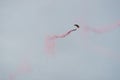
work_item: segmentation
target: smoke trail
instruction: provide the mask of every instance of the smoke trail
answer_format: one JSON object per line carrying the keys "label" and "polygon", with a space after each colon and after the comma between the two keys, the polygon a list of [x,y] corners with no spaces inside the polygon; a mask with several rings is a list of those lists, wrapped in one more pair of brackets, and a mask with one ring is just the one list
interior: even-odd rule
{"label": "smoke trail", "polygon": [[110,58],[117,57],[116,51],[113,50],[108,48],[103,45],[101,45],[101,46],[91,42],[89,42],[89,38],[92,36],[90,36],[92,31],[93,33],[98,34],[103,34],[114,30],[120,27],[120,22],[117,22],[110,25],[104,26],[99,27],[101,28],[93,28],[88,25],[84,22],[83,26],[82,26],[80,31],[82,31],[82,35],[81,33],[79,34],[83,36],[81,36],[81,39],[85,40],[84,41],[84,45],[82,46],[86,49],[90,49],[90,50],[95,53],[99,53],[101,56],[101,54],[107,57],[112,57]]}
{"label": "smoke trail", "polygon": [[97,33],[103,33],[114,30],[115,29],[119,27],[120,27],[120,24],[118,23],[114,24],[108,26],[104,26],[100,28],[96,29],[98,28],[89,28],[90,31]]}
{"label": "smoke trail", "polygon": [[15,80],[16,78],[16,74],[11,74],[7,77],[9,77],[9,80]]}
{"label": "smoke trail", "polygon": [[[82,25],[81,30],[83,32],[82,35],[86,42],[85,41],[85,45],[82,45],[87,47],[89,45],[87,41],[91,31],[92,32],[93,32],[97,34],[105,33],[113,30],[119,27],[120,27],[120,22],[115,23],[107,26],[103,26],[99,28],[93,28],[88,25],[82,20],[80,21],[83,22],[80,26]],[[47,53],[54,53],[55,45],[55,43],[56,39],[60,38],[64,38],[70,34],[71,32],[75,31],[80,27],[76,25],[73,26],[76,26],[77,28],[70,30],[67,32],[61,35],[47,36],[45,43],[46,46],[45,46]],[[99,49],[103,50],[102,46],[101,48],[100,46]],[[104,51],[106,50],[103,51],[108,53],[108,51]],[[94,50],[93,48],[92,50]]]}
{"label": "smoke trail", "polygon": [[119,27],[120,27],[120,22],[115,23],[110,25],[104,26],[99,27],[101,28],[93,28],[87,25],[88,26],[83,26],[84,31],[90,32],[94,32],[99,34],[100,33],[105,33],[113,30]]}
{"label": "smoke trail", "polygon": [[55,45],[55,40],[56,38],[55,37],[47,36],[45,40],[45,49],[46,53],[51,54],[52,53],[53,54],[54,53]]}
{"label": "smoke trail", "polygon": [[19,64],[17,68],[16,72],[9,74],[8,79],[9,80],[16,80],[17,76],[21,74],[30,73],[32,71],[32,67],[31,66],[27,61],[26,59],[23,59],[22,63]]}
{"label": "smoke trail", "polygon": [[55,43],[56,39],[60,38],[64,38],[69,35],[74,31],[76,31],[79,27],[79,25],[75,24],[74,26],[78,27],[77,28],[70,30],[69,31],[65,33],[60,35],[48,36],[46,37],[45,42],[45,51],[48,53],[52,53],[53,55],[55,47]]}

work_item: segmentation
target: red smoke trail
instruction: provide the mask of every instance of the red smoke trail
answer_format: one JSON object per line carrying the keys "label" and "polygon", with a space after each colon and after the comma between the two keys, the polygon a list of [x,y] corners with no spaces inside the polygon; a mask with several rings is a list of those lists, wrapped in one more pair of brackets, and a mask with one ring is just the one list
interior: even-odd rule
{"label": "red smoke trail", "polygon": [[16,74],[11,74],[7,77],[9,77],[9,80],[15,80],[16,78]]}
{"label": "red smoke trail", "polygon": [[52,54],[54,53],[55,45],[55,39],[57,38],[51,38],[51,36],[47,36],[45,40],[45,49],[46,53],[51,53],[49,54],[53,53]]}
{"label": "red smoke trail", "polygon": [[99,33],[103,33],[114,30],[116,28],[120,27],[120,22],[116,23],[106,26],[103,26],[99,28],[92,28],[88,26],[85,28],[83,29],[85,29],[92,32]]}
{"label": "red smoke trail", "polygon": [[79,27],[79,25],[75,24],[74,26],[78,27],[77,28],[70,30],[69,31],[65,33],[60,35],[48,36],[46,37],[45,44],[45,51],[48,53],[52,53],[53,55],[55,46],[55,40],[59,38],[64,38],[70,34],[71,32],[76,31]]}
{"label": "red smoke trail", "polygon": [[[82,19],[81,21],[82,23],[83,21],[82,26],[80,30],[83,32],[82,35],[86,42],[88,39],[88,34],[89,36],[91,31],[92,32],[99,34],[111,31],[119,27],[120,27],[120,22],[115,23],[111,25],[105,26],[103,26],[99,28],[93,28],[88,25],[86,25],[86,24]],[[45,46],[47,53],[54,53],[55,45],[55,43],[56,39],[60,38],[64,38],[70,34],[71,32],[76,31],[78,27],[75,29],[73,29],[61,35],[48,36],[46,39],[46,43],[45,41],[46,45],[46,48]],[[84,46],[86,46],[86,48],[89,44],[87,41]],[[101,48],[100,46],[99,49],[103,50],[102,46]],[[102,52],[107,52],[105,50]],[[94,50],[93,48],[92,50]]]}
{"label": "red smoke trail", "polygon": [[31,66],[27,61],[26,59],[23,59],[22,63],[19,64],[17,68],[16,72],[9,74],[8,79],[9,80],[16,80],[17,76],[21,75],[22,74],[30,73],[32,71],[32,67]]}
{"label": "red smoke trail", "polygon": [[[99,53],[101,56],[101,54],[107,57],[112,57],[110,58],[115,57],[116,59],[117,56],[116,51],[113,50],[108,48],[103,45],[101,45],[101,46],[91,42],[89,42],[89,38],[91,33],[92,32],[96,34],[104,34],[104,33],[112,31],[120,27],[120,22],[117,22],[113,24],[105,26],[101,26],[100,28],[93,28],[85,24],[85,22],[82,23],[84,23],[83,26],[82,26],[80,31],[82,31],[82,35],[81,38],[82,36],[81,40],[82,38],[85,42],[83,46],[86,50],[89,49],[93,51],[95,53]],[[119,54],[118,56],[120,57]]]}

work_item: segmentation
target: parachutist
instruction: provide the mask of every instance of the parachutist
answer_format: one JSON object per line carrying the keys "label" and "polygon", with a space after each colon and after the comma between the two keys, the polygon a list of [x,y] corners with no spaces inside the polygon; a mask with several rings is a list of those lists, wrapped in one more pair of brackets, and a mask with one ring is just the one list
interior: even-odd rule
{"label": "parachutist", "polygon": [[74,24],[74,27],[75,25],[78,29],[79,28],[81,27],[77,24]]}

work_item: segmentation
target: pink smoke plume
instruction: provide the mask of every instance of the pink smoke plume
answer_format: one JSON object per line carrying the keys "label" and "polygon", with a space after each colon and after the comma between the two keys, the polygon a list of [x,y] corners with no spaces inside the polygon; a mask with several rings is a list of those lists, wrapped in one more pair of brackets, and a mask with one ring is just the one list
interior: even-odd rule
{"label": "pink smoke plume", "polygon": [[23,73],[30,73],[32,70],[31,65],[27,62],[25,61],[21,63],[18,68],[17,73],[20,73],[18,74]]}
{"label": "pink smoke plume", "polygon": [[[83,23],[83,25],[80,30],[83,32],[82,36],[86,39],[87,39],[89,34],[91,33],[89,32],[95,32],[93,33],[99,34],[111,31],[119,27],[120,27],[120,22],[115,23],[107,26],[103,26],[99,28],[93,28],[89,26],[82,20],[81,20]],[[78,28],[74,29],[73,29],[61,35],[47,36],[46,40],[45,44],[46,42],[46,48],[45,46],[47,53],[54,53],[55,45],[55,43],[56,39],[60,38],[64,38],[70,34],[71,32],[75,31],[80,27],[76,24],[75,26]],[[102,47],[101,48],[102,50]]]}
{"label": "pink smoke plume", "polygon": [[9,74],[8,79],[9,80],[16,80],[17,76],[23,74],[30,73],[32,71],[32,67],[31,66],[26,59],[23,59],[21,63],[18,65],[17,70],[13,73]]}
{"label": "pink smoke plume", "polygon": [[47,36],[45,40],[45,49],[46,53],[51,53],[49,54],[53,53],[52,54],[54,53],[55,45],[55,39],[57,39],[53,37],[52,39],[51,36]]}
{"label": "pink smoke plume", "polygon": [[84,30],[85,28],[85,30],[97,33],[103,33],[114,30],[116,28],[120,27],[120,22],[116,23],[106,26],[103,26],[99,28],[92,28],[88,26],[85,26]]}
{"label": "pink smoke plume", "polygon": [[63,33],[65,34],[51,36],[47,36],[45,40],[45,51],[50,54],[52,53],[53,55],[55,47],[55,43],[56,39],[60,38],[64,38],[70,34],[72,32],[77,30],[80,26],[76,24],[73,26],[76,26],[76,28],[68,31],[69,32]]}
{"label": "pink smoke plume", "polygon": [[15,80],[16,76],[16,74],[10,74],[9,76],[9,80]]}
{"label": "pink smoke plume", "polygon": [[89,49],[94,53],[98,53],[96,54],[100,53],[98,54],[103,55],[110,58],[111,57],[112,58],[113,57],[117,57],[116,52],[117,54],[117,52],[111,49],[106,47],[103,45],[98,45],[94,43],[88,41],[91,33],[92,32],[96,34],[104,34],[104,33],[112,31],[120,27],[120,22],[117,22],[110,25],[102,26],[98,28],[97,27],[95,28],[90,27],[89,25],[85,24],[85,22],[82,23],[84,23],[82,27],[81,28],[82,34],[81,38],[84,39],[85,42],[83,46],[85,47],[83,48]]}

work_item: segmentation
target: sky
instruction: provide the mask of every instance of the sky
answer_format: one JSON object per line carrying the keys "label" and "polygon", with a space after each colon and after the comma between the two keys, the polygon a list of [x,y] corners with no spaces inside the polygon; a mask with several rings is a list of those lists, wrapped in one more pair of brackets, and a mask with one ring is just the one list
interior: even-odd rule
{"label": "sky", "polygon": [[[0,80],[119,80],[120,78],[120,39],[120,27],[116,27],[109,30],[110,26],[116,23],[120,22],[120,0],[0,0]],[[46,53],[45,48],[45,40],[46,36],[51,35],[57,35],[65,33],[65,32],[74,28],[73,24],[79,24],[81,28],[77,30],[64,38],[56,39],[55,48],[54,54]],[[106,31],[99,33],[92,31],[84,31],[85,25],[92,29],[103,29],[107,27],[108,31]]]}

